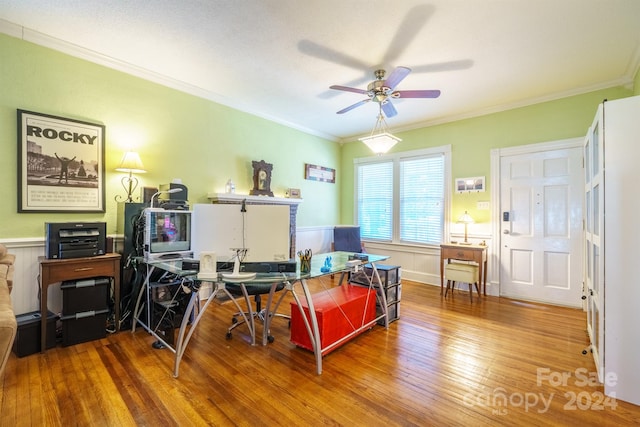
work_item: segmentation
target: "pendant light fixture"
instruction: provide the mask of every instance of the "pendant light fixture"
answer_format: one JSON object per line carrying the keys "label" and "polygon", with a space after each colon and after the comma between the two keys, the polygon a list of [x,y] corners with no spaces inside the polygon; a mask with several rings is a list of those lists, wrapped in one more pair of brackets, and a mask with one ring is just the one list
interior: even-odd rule
{"label": "pendant light fixture", "polygon": [[375,154],[380,155],[384,154],[390,150],[397,142],[401,141],[401,139],[389,133],[385,119],[382,110],[382,102],[379,105],[379,112],[376,123],[369,137],[358,138],[359,140],[369,147]]}

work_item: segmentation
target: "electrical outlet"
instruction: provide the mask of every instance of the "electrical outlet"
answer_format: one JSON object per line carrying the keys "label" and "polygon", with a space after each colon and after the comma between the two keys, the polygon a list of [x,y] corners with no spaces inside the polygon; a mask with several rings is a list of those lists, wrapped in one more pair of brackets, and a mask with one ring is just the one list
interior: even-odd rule
{"label": "electrical outlet", "polygon": [[477,209],[480,210],[489,210],[490,204],[489,206],[489,201],[478,201],[477,204]]}

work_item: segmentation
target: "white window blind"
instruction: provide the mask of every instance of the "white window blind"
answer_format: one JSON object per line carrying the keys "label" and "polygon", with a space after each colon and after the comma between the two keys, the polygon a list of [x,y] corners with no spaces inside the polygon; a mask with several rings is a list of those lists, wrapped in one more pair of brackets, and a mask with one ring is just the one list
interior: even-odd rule
{"label": "white window blind", "polygon": [[356,159],[356,209],[357,221],[361,228],[361,237],[364,239],[413,244],[439,244],[444,241],[445,225],[445,207],[449,201],[446,195],[449,162],[448,157],[449,150],[445,147],[440,149],[432,149],[373,158]]}
{"label": "white window blind", "polygon": [[358,183],[357,201],[358,209],[358,223],[361,228],[361,237],[370,239],[383,240],[392,240],[393,216],[392,212],[393,204],[393,162],[389,161],[381,163],[364,164],[359,166],[357,175]]}
{"label": "white window blind", "polygon": [[400,240],[406,242],[428,244],[437,244],[443,241],[444,215],[444,158],[442,154],[416,159],[400,160],[399,213],[399,224]]}

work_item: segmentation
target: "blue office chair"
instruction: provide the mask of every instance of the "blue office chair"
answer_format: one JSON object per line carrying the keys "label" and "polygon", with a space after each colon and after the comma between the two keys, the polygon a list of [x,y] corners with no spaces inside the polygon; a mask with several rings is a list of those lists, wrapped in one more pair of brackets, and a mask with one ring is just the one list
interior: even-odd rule
{"label": "blue office chair", "polygon": [[[334,251],[342,251],[356,253],[364,253],[365,251],[361,239],[359,226],[336,226],[334,229],[332,246]],[[339,284],[341,284],[345,276],[345,272],[341,273]],[[350,273],[347,278],[350,279]],[[333,278],[333,273],[330,278]]]}
{"label": "blue office chair", "polygon": [[365,252],[361,239],[359,226],[334,226],[333,245],[334,251],[343,251],[357,253],[361,253]]}

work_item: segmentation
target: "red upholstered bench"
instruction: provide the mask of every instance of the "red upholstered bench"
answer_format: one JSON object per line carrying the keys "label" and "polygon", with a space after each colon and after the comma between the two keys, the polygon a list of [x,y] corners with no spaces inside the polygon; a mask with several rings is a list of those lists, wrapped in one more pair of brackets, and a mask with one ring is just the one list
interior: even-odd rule
{"label": "red upholstered bench", "polygon": [[[376,290],[357,286],[347,285],[342,285],[311,295],[318,323],[322,350],[322,356],[332,351],[367,329],[363,328],[358,331],[362,326],[369,324],[372,328],[376,314]],[[291,342],[300,347],[313,351],[313,347],[297,303],[294,300],[291,304]],[[308,304],[306,300],[302,299],[301,304],[310,323]],[[348,339],[338,342],[350,334],[354,335]]]}

